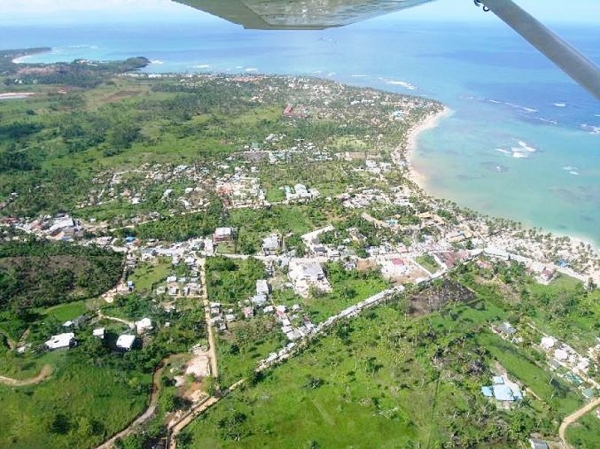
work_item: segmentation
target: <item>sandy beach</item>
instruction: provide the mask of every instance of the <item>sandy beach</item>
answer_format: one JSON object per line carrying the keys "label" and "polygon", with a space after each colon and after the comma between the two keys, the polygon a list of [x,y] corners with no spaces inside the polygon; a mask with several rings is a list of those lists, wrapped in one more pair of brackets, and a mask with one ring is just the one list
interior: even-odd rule
{"label": "sandy beach", "polygon": [[414,167],[412,160],[414,153],[417,148],[419,135],[424,131],[435,128],[441,120],[451,115],[454,112],[446,106],[444,106],[442,111],[429,116],[410,130],[407,137],[404,157],[406,161],[408,170],[408,178],[415,183],[421,188],[425,190],[426,178],[424,174],[418,172]]}

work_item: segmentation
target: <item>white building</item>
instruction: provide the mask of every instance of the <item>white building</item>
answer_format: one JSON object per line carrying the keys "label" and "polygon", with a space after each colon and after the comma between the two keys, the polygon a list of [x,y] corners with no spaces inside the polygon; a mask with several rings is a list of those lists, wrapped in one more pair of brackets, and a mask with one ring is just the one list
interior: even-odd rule
{"label": "white building", "polygon": [[150,319],[148,318],[144,318],[140,320],[135,322],[135,326],[138,334],[141,334],[145,332],[153,329],[152,323]]}
{"label": "white building", "polygon": [[288,275],[294,286],[294,291],[301,296],[308,297],[310,287],[314,287],[324,292],[331,292],[331,287],[320,264],[315,261],[304,261],[300,259],[290,259]]}
{"label": "white building", "polygon": [[117,340],[116,345],[117,347],[122,349],[129,350],[132,348],[135,341],[136,337],[135,335],[123,334],[125,335],[120,335]]}
{"label": "white building", "polygon": [[220,228],[216,228],[216,229],[213,236],[213,242],[217,243],[221,242],[230,241],[233,239],[233,229],[229,227],[222,227]]}
{"label": "white building", "polygon": [[263,295],[268,296],[270,292],[270,289],[267,280],[261,279],[256,281],[256,294],[259,295]]}
{"label": "white building", "polygon": [[547,350],[553,348],[556,343],[557,342],[555,338],[551,337],[543,337],[541,340],[541,347]]}
{"label": "white building", "polygon": [[64,334],[53,335],[49,340],[44,343],[51,350],[70,347],[73,342],[74,344],[74,337],[75,337],[74,333],[62,333]]}

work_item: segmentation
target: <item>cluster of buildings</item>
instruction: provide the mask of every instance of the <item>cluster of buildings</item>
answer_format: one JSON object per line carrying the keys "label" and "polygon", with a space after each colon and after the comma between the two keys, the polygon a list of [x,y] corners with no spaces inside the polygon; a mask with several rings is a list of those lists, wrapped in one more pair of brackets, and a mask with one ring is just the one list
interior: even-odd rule
{"label": "cluster of buildings", "polygon": [[304,298],[308,297],[312,288],[325,293],[331,292],[332,289],[324,271],[319,262],[311,260],[301,259],[294,258],[290,260],[288,267],[288,276],[292,284],[295,293]]}
{"label": "cluster of buildings", "polygon": [[[153,324],[150,318],[143,318],[129,325],[131,330],[135,330],[137,335],[128,333],[119,335],[116,341],[115,345],[117,349],[131,350],[135,343],[138,335],[142,336],[153,329]],[[78,344],[74,332],[65,332],[50,337],[44,344],[48,350],[54,350],[74,347]],[[84,324],[88,322],[88,318],[84,315],[64,323],[62,327],[80,329]],[[92,330],[93,337],[104,340],[106,332],[105,327],[99,327]]]}
{"label": "cluster of buildings", "polygon": [[[556,371],[558,375],[571,383],[579,386],[584,397],[589,398],[596,396],[599,388],[600,384],[592,379],[588,374],[593,362],[590,357],[586,357],[579,354],[575,349],[551,336],[545,336],[541,338],[539,346],[545,354],[548,359],[548,363],[552,369]],[[589,355],[594,355],[592,350]]]}
{"label": "cluster of buildings", "polygon": [[286,202],[296,202],[307,201],[319,197],[320,193],[317,189],[313,188],[307,188],[307,186],[303,184],[297,184],[292,187],[286,185],[283,188],[285,194],[285,198]]}
{"label": "cluster of buildings", "polygon": [[244,176],[240,174],[242,168],[236,167],[236,171],[235,175],[218,178],[216,184],[216,192],[225,202],[229,207],[249,207],[254,206],[259,207],[265,205],[266,201],[266,194],[260,185],[260,178]]}
{"label": "cluster of buildings", "polygon": [[501,376],[493,376],[492,381],[492,385],[488,386],[483,386],[481,389],[482,394],[486,397],[493,398],[497,401],[505,403],[509,403],[523,399],[523,394],[518,384],[510,380],[505,374]]}
{"label": "cluster of buildings", "polygon": [[4,224],[14,226],[19,229],[28,233],[37,235],[37,236],[53,240],[71,241],[75,239],[83,236],[83,227],[81,222],[75,219],[68,214],[61,213],[54,216],[47,215],[30,221],[25,219],[9,218],[2,219]]}

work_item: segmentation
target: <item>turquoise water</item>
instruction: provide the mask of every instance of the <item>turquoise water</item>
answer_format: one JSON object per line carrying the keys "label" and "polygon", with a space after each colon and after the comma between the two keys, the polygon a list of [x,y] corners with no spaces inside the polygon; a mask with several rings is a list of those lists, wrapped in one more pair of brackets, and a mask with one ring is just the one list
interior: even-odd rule
{"label": "turquoise water", "polygon": [[[514,219],[527,224],[600,242],[600,104],[534,51],[510,30],[498,25],[419,23],[404,22],[399,14],[338,29],[306,32],[282,32],[248,31],[224,22],[193,22],[163,24],[139,22],[129,26],[107,23],[65,28],[47,25],[4,27],[0,30],[0,43],[3,48],[19,48],[31,46],[52,46],[54,51],[29,59],[35,62],[51,62],[76,58],[115,59],[144,55],[155,62],[144,70],[151,72],[203,72],[293,74],[321,76],[361,86],[368,86],[402,93],[428,96],[443,101],[455,112],[438,127],[421,135],[413,164],[428,180],[428,191],[485,213]],[[557,30],[595,61],[600,62],[600,27]],[[416,88],[412,90],[399,83],[408,83]]]}

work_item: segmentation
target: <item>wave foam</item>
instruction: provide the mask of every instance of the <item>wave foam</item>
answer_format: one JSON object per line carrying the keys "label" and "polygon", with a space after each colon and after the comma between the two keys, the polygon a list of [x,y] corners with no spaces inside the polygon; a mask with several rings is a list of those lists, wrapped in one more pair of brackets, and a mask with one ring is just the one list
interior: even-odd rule
{"label": "wave foam", "polygon": [[600,135],[600,126],[596,126],[587,124],[583,124],[579,126],[581,129],[590,133],[591,134],[596,135]]}
{"label": "wave foam", "polygon": [[391,85],[397,85],[405,88],[409,90],[415,90],[418,88],[417,87],[407,82],[403,81],[392,80],[388,80],[387,79],[386,84]]}

